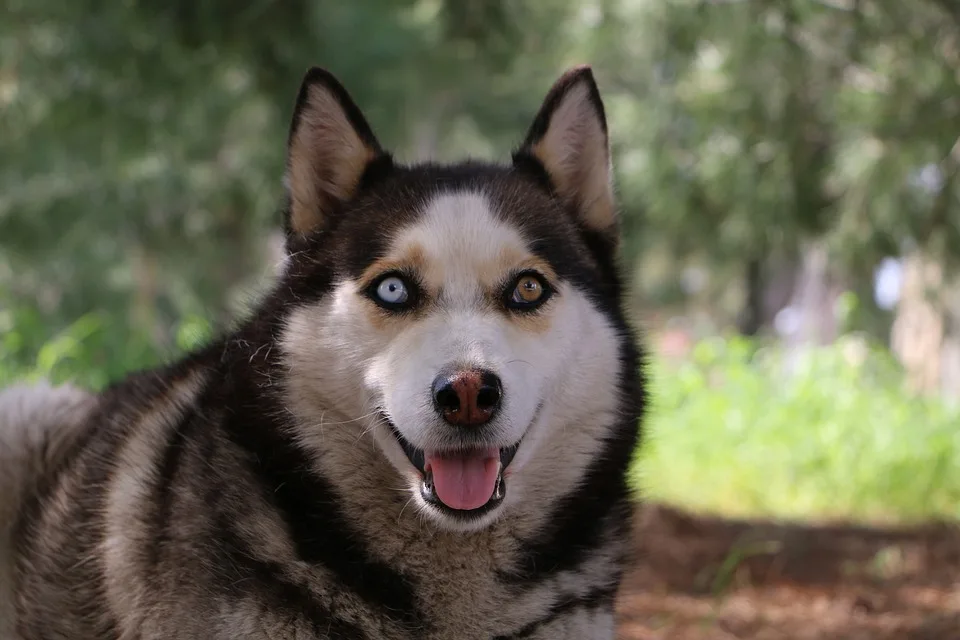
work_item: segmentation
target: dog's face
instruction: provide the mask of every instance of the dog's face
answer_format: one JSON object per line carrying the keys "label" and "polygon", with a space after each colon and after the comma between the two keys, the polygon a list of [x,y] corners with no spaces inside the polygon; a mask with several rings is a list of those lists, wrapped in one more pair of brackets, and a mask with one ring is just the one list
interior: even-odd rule
{"label": "dog's face", "polygon": [[302,412],[301,436],[308,442],[332,427],[375,438],[383,457],[404,479],[421,512],[448,529],[469,530],[486,526],[514,503],[534,501],[553,486],[576,483],[617,412],[620,369],[616,323],[620,300],[612,259],[618,242],[603,108],[589,69],[577,69],[563,76],[553,87],[512,165],[394,166],[341,86],[323,71],[312,71],[304,82],[291,130],[287,177],[290,197],[287,280],[301,295],[287,318],[282,341],[291,372],[289,388]]}

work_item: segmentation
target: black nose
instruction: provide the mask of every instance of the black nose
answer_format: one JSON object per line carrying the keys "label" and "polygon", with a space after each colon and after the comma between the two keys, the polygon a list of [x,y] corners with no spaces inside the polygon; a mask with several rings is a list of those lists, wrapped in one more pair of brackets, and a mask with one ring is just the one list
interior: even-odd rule
{"label": "black nose", "polygon": [[498,376],[491,372],[483,370],[459,370],[452,372],[443,372],[435,378],[432,387],[434,405],[448,423],[459,426],[477,426],[486,423],[494,416],[500,405],[503,393],[501,381]]}

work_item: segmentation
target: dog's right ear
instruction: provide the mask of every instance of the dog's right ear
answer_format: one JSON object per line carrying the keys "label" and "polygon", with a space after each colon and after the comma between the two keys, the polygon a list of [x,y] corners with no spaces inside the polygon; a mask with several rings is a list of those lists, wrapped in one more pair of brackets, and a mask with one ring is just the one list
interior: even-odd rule
{"label": "dog's right ear", "polygon": [[607,127],[603,103],[590,66],[582,65],[568,70],[551,87],[521,147],[514,155],[514,165],[535,164],[543,170],[556,193],[572,208],[582,226],[605,240],[611,247],[619,243],[618,215],[614,199],[612,170]]}
{"label": "dog's right ear", "polygon": [[286,224],[288,234],[307,235],[322,228],[328,216],[342,203],[355,195],[365,172],[372,162],[389,158],[380,145],[360,110],[340,83],[326,70],[314,67],[305,75],[297,98],[287,144],[286,184],[289,200]]}

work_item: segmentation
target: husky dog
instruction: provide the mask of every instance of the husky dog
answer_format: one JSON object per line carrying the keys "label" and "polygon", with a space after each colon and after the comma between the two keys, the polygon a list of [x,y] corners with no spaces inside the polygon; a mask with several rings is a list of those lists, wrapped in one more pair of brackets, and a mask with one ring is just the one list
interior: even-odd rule
{"label": "husky dog", "polygon": [[[358,108],[336,78],[320,68],[308,71],[299,93],[287,142],[286,260],[274,288],[234,331],[170,366],[133,375],[94,397],[78,391],[19,392],[0,402],[0,443],[12,458],[0,497],[14,524],[5,555],[12,583],[1,596],[14,604],[13,635],[21,640],[84,639],[609,639],[614,637],[613,603],[625,561],[632,510],[626,475],[637,443],[644,398],[639,349],[621,308],[624,290],[617,262],[619,235],[604,109],[590,67],[577,67],[555,82],[511,162],[401,165],[383,150]],[[30,396],[30,412],[15,408]],[[47,454],[44,442],[63,443]]]}

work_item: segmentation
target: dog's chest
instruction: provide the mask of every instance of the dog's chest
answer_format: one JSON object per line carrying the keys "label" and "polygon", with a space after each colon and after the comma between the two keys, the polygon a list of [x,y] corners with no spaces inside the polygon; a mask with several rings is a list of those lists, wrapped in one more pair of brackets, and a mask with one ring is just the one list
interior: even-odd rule
{"label": "dog's chest", "polygon": [[519,589],[504,578],[516,561],[517,550],[514,540],[492,535],[429,541],[413,544],[406,555],[406,570],[417,586],[417,602],[428,630],[428,635],[419,637],[436,639],[487,640],[518,628],[542,616],[549,599],[547,586]]}

